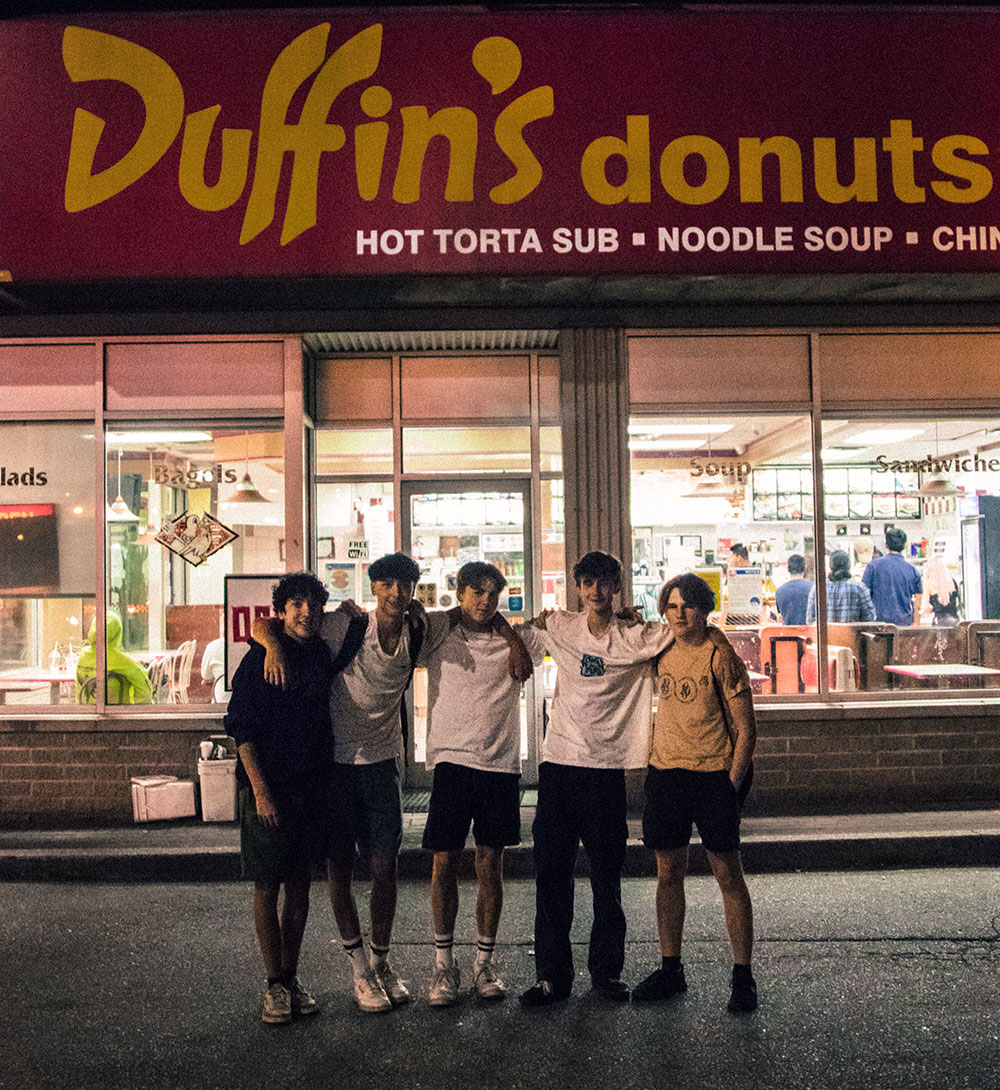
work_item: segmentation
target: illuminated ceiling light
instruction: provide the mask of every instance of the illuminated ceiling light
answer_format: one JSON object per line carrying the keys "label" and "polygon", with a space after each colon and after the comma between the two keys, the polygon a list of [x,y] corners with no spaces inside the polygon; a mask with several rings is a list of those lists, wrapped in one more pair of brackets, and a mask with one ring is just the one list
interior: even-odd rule
{"label": "illuminated ceiling light", "polygon": [[711,436],[720,435],[732,430],[734,424],[712,425],[673,423],[664,424],[653,422],[645,423],[640,420],[629,423],[628,428],[629,434],[677,435],[706,435]]}
{"label": "illuminated ceiling light", "polygon": [[110,522],[138,522],[140,518],[131,511],[121,495],[121,462],[123,451],[119,447],[118,454],[117,495],[115,501],[111,504],[106,506],[106,519]]}
{"label": "illuminated ceiling light", "polygon": [[887,428],[876,428],[856,434],[850,438],[850,444],[869,445],[876,445],[903,441],[923,434],[924,428]]}
{"label": "illuminated ceiling light", "polygon": [[123,444],[139,444],[143,446],[160,445],[171,443],[194,443],[209,442],[213,439],[211,433],[200,431],[150,431],[144,432],[106,433],[106,445]]}
{"label": "illuminated ceiling light", "polygon": [[268,503],[272,502],[258,491],[251,478],[248,471],[248,434],[245,430],[245,472],[235,491],[224,503],[229,504]]}

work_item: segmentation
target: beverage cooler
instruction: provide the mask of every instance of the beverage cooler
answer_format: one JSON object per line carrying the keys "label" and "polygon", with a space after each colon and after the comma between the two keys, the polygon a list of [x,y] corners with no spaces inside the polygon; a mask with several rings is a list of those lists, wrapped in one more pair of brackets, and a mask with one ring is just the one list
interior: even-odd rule
{"label": "beverage cooler", "polygon": [[961,499],[962,565],[964,611],[967,620],[1000,619],[1000,497],[986,496],[972,496]]}

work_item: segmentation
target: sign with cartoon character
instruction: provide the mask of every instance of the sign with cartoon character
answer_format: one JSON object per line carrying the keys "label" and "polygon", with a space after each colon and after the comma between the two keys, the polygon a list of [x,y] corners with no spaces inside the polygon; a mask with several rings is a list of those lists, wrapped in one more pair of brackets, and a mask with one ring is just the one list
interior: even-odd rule
{"label": "sign with cartoon character", "polygon": [[208,513],[184,512],[163,525],[155,540],[193,566],[199,566],[210,556],[240,536]]}

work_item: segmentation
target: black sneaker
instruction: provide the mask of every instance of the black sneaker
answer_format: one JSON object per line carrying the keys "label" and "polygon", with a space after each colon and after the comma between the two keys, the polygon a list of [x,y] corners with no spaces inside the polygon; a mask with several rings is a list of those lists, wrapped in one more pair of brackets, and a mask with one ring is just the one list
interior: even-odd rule
{"label": "black sneaker", "polygon": [[615,1001],[625,1002],[629,1000],[630,993],[626,984],[622,980],[603,977],[592,977],[592,988],[605,998]]}
{"label": "black sneaker", "polygon": [[732,984],[731,996],[726,1009],[731,1013],[747,1013],[756,1010],[758,1005],[757,989],[755,980],[752,976],[738,981],[734,978]]}
{"label": "black sneaker", "polygon": [[519,996],[519,1001],[522,1006],[529,1008],[534,1008],[546,1006],[565,1000],[570,996],[570,986],[557,986],[550,983],[549,990],[545,989],[544,984],[549,982],[538,981],[530,988]]}
{"label": "black sneaker", "polygon": [[658,968],[637,985],[632,991],[632,1001],[658,1001],[668,999],[687,990],[687,985],[682,965],[674,972],[663,968]]}

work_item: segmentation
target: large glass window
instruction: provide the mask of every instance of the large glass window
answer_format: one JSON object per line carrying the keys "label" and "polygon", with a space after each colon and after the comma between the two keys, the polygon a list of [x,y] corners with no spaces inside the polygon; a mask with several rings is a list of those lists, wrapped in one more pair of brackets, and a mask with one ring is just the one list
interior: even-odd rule
{"label": "large glass window", "polygon": [[225,575],[284,571],[284,435],[279,427],[217,427],[173,421],[133,426],[117,422],[106,434],[107,494],[107,703],[206,703],[225,699],[224,688],[215,684],[220,676]]}
{"label": "large glass window", "polygon": [[[1000,421],[969,418],[928,419],[917,417],[886,419],[848,417],[823,421],[822,432],[826,489],[827,608],[830,645],[848,648],[858,663],[861,685],[866,691],[989,688],[1000,685]],[[848,616],[844,601],[861,593],[850,583],[860,583],[871,602],[866,617]],[[849,579],[835,578],[835,569],[847,554]],[[845,480],[855,489],[845,506],[841,486]]]}
{"label": "large glass window", "polygon": [[715,617],[748,665],[756,693],[784,695],[818,691],[816,624],[806,618],[815,565],[810,430],[808,416],[636,416],[629,422],[633,541],[633,597],[647,619],[657,618],[659,591],[667,579],[689,570],[702,576],[716,593],[718,607]]}
{"label": "large glass window", "polygon": [[0,424],[0,703],[12,706],[76,702],[76,668],[94,612],[94,439],[92,423],[34,423],[30,424]]}
{"label": "large glass window", "polygon": [[329,590],[331,604],[351,599],[365,605],[375,605],[367,574],[369,562],[395,550],[395,520],[392,482],[359,482],[325,482],[317,485],[316,521],[317,525],[316,572]]}

